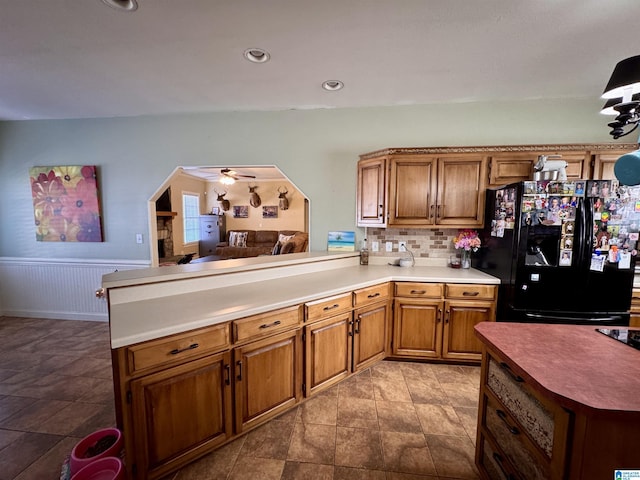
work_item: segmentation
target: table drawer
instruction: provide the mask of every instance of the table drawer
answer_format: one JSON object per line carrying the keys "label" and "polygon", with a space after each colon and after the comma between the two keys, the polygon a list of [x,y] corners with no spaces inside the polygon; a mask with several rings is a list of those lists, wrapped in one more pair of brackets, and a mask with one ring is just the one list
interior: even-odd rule
{"label": "table drawer", "polygon": [[481,435],[481,454],[479,458],[480,462],[480,466],[484,469],[488,476],[492,480],[520,480],[520,476],[517,476],[513,468],[504,457],[488,440],[484,435]]}
{"label": "table drawer", "polygon": [[358,307],[374,303],[385,299],[389,297],[389,283],[385,283],[357,290],[353,292],[353,303],[354,307]]}
{"label": "table drawer", "polygon": [[299,305],[282,309],[237,320],[232,321],[233,340],[235,343],[248,341],[268,335],[281,332],[300,324],[300,310]]}
{"label": "table drawer", "polygon": [[352,308],[352,294],[351,292],[319,300],[305,303],[305,322],[309,322],[330,317],[334,315],[348,311]]}
{"label": "table drawer", "polygon": [[491,300],[495,298],[496,286],[492,285],[466,284],[446,284],[445,293],[446,298],[465,299],[487,299]]}
{"label": "table drawer", "polygon": [[510,414],[493,398],[489,395],[484,396],[484,411],[482,417],[487,430],[505,454],[513,466],[520,474],[524,478],[532,480],[542,480],[550,478],[548,463],[540,461],[535,453],[535,448],[521,430],[520,426]]}
{"label": "table drawer", "polygon": [[440,298],[443,296],[444,288],[444,284],[438,283],[427,283],[405,282],[397,282],[395,285],[395,297],[422,298]]}
{"label": "table drawer", "polygon": [[146,342],[133,346],[127,347],[128,373],[132,375],[142,371],[185,360],[191,360],[229,348],[229,322],[224,323],[205,328]]}

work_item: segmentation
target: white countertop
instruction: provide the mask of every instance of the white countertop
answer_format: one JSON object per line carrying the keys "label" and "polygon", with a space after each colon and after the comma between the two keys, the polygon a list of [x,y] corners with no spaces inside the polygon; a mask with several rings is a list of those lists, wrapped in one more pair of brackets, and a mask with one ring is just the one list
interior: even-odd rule
{"label": "white countertop", "polygon": [[[246,283],[192,291],[182,289],[182,293],[157,296],[153,298],[134,299],[110,303],[110,325],[112,349],[140,342],[187,331],[314,300],[385,282],[398,281],[499,284],[499,279],[474,269],[453,269],[442,266],[401,267],[385,265],[357,266],[357,257],[353,257],[353,265],[328,270],[274,277]],[[167,272],[172,278],[163,282],[156,272],[146,272],[156,274],[155,282],[162,282],[162,288],[167,289],[173,278],[177,283],[184,279],[183,272]],[[110,274],[105,286],[122,287],[122,280]],[[144,272],[136,270],[137,280],[129,279],[135,283],[144,277]]]}

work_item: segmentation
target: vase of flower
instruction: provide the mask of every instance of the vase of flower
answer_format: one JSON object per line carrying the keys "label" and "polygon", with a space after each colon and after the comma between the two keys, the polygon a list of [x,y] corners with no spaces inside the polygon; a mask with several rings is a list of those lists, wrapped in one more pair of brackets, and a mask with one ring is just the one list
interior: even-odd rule
{"label": "vase of flower", "polygon": [[466,269],[471,268],[471,253],[476,251],[480,248],[481,242],[477,232],[478,231],[465,229],[460,231],[458,235],[453,240],[454,246],[456,250],[461,250],[461,267]]}
{"label": "vase of flower", "polygon": [[462,251],[461,258],[461,268],[465,269],[469,269],[471,266],[471,252],[472,251],[463,249]]}

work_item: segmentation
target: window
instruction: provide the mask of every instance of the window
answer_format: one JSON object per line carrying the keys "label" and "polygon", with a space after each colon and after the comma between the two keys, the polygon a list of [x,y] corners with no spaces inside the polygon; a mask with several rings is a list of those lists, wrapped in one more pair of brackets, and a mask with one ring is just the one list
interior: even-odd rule
{"label": "window", "polygon": [[183,216],[184,242],[185,244],[190,243],[198,242],[199,238],[199,217],[200,213],[199,202],[199,194],[183,193]]}

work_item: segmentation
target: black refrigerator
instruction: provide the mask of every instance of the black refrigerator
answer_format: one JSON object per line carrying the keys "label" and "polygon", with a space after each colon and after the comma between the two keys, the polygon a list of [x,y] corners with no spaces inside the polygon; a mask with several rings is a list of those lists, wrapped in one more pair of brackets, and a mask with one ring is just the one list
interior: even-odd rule
{"label": "black refrigerator", "polygon": [[637,187],[620,186],[617,181],[572,180],[568,181],[527,181],[487,190],[485,220],[485,225],[481,233],[482,247],[473,259],[473,267],[500,278],[497,314],[497,321],[609,325],[628,326],[640,219],[640,195]]}

